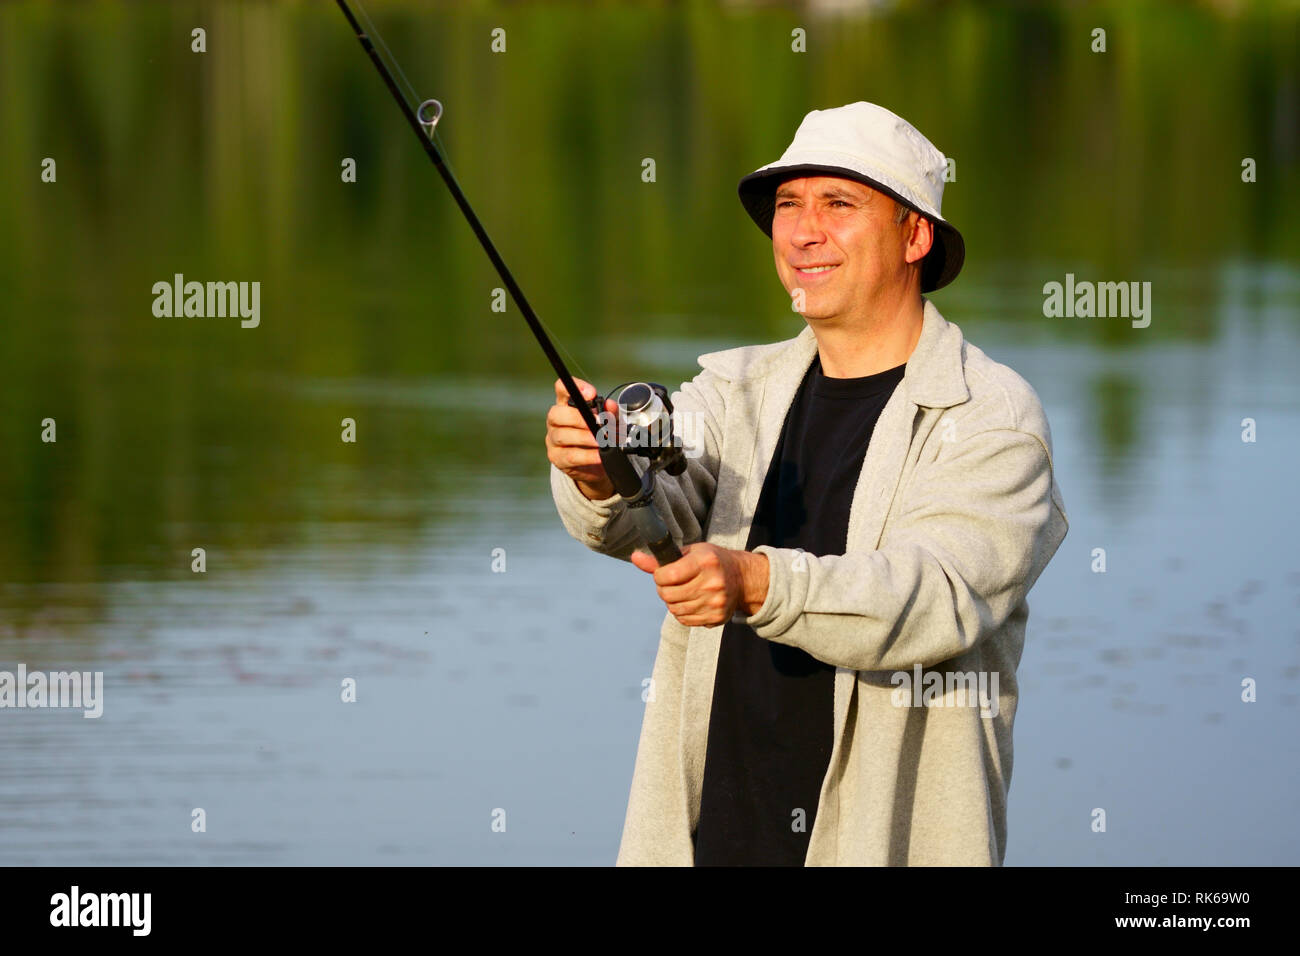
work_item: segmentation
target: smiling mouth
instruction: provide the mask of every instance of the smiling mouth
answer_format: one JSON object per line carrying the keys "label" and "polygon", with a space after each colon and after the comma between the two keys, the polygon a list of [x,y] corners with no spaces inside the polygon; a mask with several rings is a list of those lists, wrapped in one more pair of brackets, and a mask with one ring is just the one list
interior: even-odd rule
{"label": "smiling mouth", "polygon": [[795,267],[795,271],[802,276],[813,276],[826,274],[834,270],[839,265],[824,265],[826,266],[804,267]]}

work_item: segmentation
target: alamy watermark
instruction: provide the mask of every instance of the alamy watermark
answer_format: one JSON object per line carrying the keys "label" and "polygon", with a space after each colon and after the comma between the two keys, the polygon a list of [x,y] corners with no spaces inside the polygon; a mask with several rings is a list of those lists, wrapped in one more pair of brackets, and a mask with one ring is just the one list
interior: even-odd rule
{"label": "alamy watermark", "polygon": [[997,716],[999,709],[999,672],[971,671],[923,671],[918,662],[911,671],[895,671],[889,680],[896,688],[891,694],[891,703],[897,707],[947,707],[978,706],[982,717],[991,718]]}
{"label": "alamy watermark", "polygon": [[177,273],[171,282],[163,280],[153,284],[152,291],[155,297],[152,310],[155,317],[241,317],[240,325],[244,328],[256,328],[260,323],[260,281],[201,282],[184,280],[183,274]]}
{"label": "alamy watermark", "polygon": [[1151,322],[1151,282],[1094,282],[1087,280],[1076,281],[1073,273],[1066,273],[1065,282],[1050,281],[1043,285],[1043,315],[1047,317],[1112,317],[1131,318],[1133,328],[1146,328]]}
{"label": "alamy watermark", "polygon": [[73,885],[68,893],[56,893],[51,898],[50,925],[56,927],[130,927],[134,936],[148,936],[151,931],[151,893],[83,893],[78,885]]}
{"label": "alamy watermark", "polygon": [[595,415],[599,428],[596,437],[599,448],[615,446],[627,449],[667,447],[673,445],[681,447],[683,456],[690,459],[700,458],[704,451],[702,413],[675,409],[669,421],[666,415],[655,418],[645,425],[634,425],[624,416],[602,411]]}
{"label": "alamy watermark", "polygon": [[28,672],[25,664],[19,664],[16,672],[0,671],[0,708],[62,708],[83,709],[85,718],[99,718],[103,712],[103,672],[56,671],[47,673],[39,671]]}

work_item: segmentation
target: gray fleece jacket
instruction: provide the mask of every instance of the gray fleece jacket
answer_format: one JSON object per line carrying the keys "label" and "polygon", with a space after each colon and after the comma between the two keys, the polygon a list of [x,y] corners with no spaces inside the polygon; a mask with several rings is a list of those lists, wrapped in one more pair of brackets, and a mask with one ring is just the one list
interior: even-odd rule
{"label": "gray fleece jacket", "polygon": [[[805,858],[808,865],[1001,865],[1007,848],[1006,802],[1012,767],[1012,731],[1018,694],[1016,679],[1028,615],[1026,595],[1066,536],[1068,520],[1054,475],[1049,425],[1035,391],[1015,371],[988,358],[926,299],[921,337],[874,430],[851,506],[845,555],[823,556],[760,545],[770,565],[767,599],[753,616],[736,615],[762,638],[794,646],[835,667],[834,744]],[[673,394],[675,426],[688,442],[688,469],[678,478],[659,476],[655,502],[679,546],[702,540],[742,550],[787,412],[817,349],[812,329],[808,327],[791,340],[701,355],[701,373]],[[686,628],[668,613],[662,625],[617,864],[622,865],[692,865],[713,686],[723,626]],[[561,520],[571,535],[592,549],[626,561],[639,544],[620,498],[590,501],[553,465],[550,483]]]}

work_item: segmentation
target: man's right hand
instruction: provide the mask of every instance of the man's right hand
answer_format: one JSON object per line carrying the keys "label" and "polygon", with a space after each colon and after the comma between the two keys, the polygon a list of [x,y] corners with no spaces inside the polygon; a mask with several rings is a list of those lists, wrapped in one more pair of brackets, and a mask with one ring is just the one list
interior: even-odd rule
{"label": "man's right hand", "polygon": [[[578,409],[568,405],[569,395],[558,378],[555,383],[556,403],[548,410],[546,440],[548,459],[574,482],[583,495],[590,500],[599,500],[611,497],[615,490],[604,469],[595,437],[586,426]],[[589,402],[596,396],[596,387],[580,379],[574,379],[584,402]],[[612,415],[617,415],[617,403],[607,397],[604,409]]]}

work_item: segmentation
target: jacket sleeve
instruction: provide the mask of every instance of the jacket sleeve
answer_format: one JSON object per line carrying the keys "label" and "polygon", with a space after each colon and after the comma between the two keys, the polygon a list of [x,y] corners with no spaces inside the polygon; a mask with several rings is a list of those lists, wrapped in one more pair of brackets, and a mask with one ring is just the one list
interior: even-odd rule
{"label": "jacket sleeve", "polygon": [[982,637],[999,628],[1022,601],[1064,538],[1068,525],[1056,491],[1048,449],[1037,435],[1010,429],[992,429],[946,445],[934,462],[918,467],[902,491],[902,513],[892,519],[878,551],[854,551],[838,556],[814,556],[797,550],[760,546],[754,550],[769,557],[769,585],[766,600],[755,614],[743,619],[760,637],[796,647],[829,664],[865,671],[931,666],[969,651]]}
{"label": "jacket sleeve", "polygon": [[[672,395],[674,435],[682,436],[688,469],[677,477],[657,473],[653,503],[679,548],[703,538],[717,483],[724,409],[721,387],[725,382],[715,372],[706,369]],[[598,500],[587,500],[573,481],[552,464],[550,468],[552,494],[562,523],[571,536],[593,550],[627,561],[634,550],[645,550],[620,495]],[[647,462],[642,458],[631,458],[638,473],[643,473]]]}

